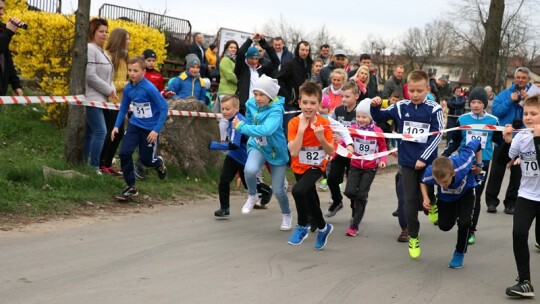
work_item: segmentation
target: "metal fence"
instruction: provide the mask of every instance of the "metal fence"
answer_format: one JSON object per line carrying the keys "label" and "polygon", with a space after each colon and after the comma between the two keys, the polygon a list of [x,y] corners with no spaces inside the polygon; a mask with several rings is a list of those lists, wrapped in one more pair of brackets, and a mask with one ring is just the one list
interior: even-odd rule
{"label": "metal fence", "polygon": [[99,10],[99,17],[113,19],[126,19],[152,27],[164,32],[174,33],[174,36],[183,39],[191,36],[191,25],[188,20],[166,16],[139,10],[108,4],[103,4]]}
{"label": "metal fence", "polygon": [[30,9],[35,10],[43,11],[51,13],[61,13],[62,0],[27,0],[26,2],[28,5]]}

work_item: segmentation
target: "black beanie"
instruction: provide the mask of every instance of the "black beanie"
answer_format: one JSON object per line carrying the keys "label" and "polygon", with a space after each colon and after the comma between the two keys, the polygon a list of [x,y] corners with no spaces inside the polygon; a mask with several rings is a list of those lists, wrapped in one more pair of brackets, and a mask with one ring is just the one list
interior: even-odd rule
{"label": "black beanie", "polygon": [[479,87],[475,87],[470,91],[468,100],[470,102],[474,100],[478,100],[482,101],[484,105],[484,109],[486,109],[488,105],[488,98],[487,93],[484,88]]}
{"label": "black beanie", "polygon": [[156,53],[151,49],[146,49],[143,53],[144,59],[152,58],[157,59]]}

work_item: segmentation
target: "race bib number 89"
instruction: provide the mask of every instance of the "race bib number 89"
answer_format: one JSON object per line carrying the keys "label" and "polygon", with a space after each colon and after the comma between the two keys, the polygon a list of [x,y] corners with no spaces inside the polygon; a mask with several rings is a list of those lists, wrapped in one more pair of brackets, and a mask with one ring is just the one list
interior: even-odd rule
{"label": "race bib number 89", "polygon": [[358,138],[354,138],[354,149],[357,154],[363,155],[367,155],[375,153],[376,145],[376,140],[367,140]]}
{"label": "race bib number 89", "polygon": [[302,164],[307,165],[320,166],[325,158],[326,154],[321,146],[317,147],[302,147],[299,153],[299,162]]}

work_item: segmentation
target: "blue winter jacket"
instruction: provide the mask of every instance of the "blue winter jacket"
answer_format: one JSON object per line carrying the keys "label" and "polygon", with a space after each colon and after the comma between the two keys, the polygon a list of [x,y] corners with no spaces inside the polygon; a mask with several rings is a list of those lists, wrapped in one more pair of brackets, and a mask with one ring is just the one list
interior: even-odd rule
{"label": "blue winter jacket", "polygon": [[[512,102],[510,95],[516,91],[516,85],[514,82],[508,89],[504,90],[497,95],[494,100],[492,108],[492,114],[498,117],[500,125],[503,126],[507,124],[512,124],[514,119],[523,119],[523,109],[518,100],[517,102]],[[531,84],[526,85],[526,91],[530,88]]]}
{"label": "blue winter jacket", "polygon": [[[398,133],[403,134],[404,122],[407,121],[429,124],[429,132],[442,131],[444,127],[442,109],[436,102],[426,98],[421,104],[416,105],[409,100],[402,100],[382,110],[380,106],[376,107],[371,107],[371,114],[374,120],[380,124],[385,122],[390,119],[394,120],[398,127]],[[426,143],[420,143],[403,140],[399,143],[398,163],[402,166],[411,168],[415,168],[415,165],[418,159],[428,165],[437,157],[437,152],[438,146],[442,138],[442,134],[428,136]]]}
{"label": "blue winter jacket", "polygon": [[[480,150],[481,144],[479,139],[474,139],[463,147],[458,155],[453,155],[448,158],[453,162],[455,175],[450,185],[447,189],[443,189],[437,184],[437,198],[443,201],[449,202],[456,201],[464,195],[468,191],[478,185],[475,176],[471,170],[472,166],[477,163],[475,153]],[[427,167],[422,179],[422,183],[429,185],[435,185],[436,183],[432,173],[432,167],[431,165]]]}
{"label": "blue winter jacket", "polygon": [[[247,136],[234,129],[231,125],[234,117],[228,120],[227,135],[227,142],[223,143],[212,141],[209,147],[212,150],[229,150],[228,156],[232,158],[240,164],[245,165],[247,158],[247,147],[246,145],[248,138]],[[238,112],[235,117],[242,121],[246,121],[245,117]]]}
{"label": "blue winter jacket", "polygon": [[172,79],[167,87],[166,91],[172,91],[176,94],[170,98],[182,98],[182,99],[193,96],[202,102],[202,103],[206,103],[206,94],[205,81],[201,78],[199,76],[195,77],[188,73],[182,72],[179,76]]}
{"label": "blue winter jacket", "polygon": [[237,131],[250,137],[247,144],[248,148],[248,154],[252,149],[256,149],[260,150],[267,161],[272,165],[281,166],[286,165],[289,160],[287,144],[283,128],[283,118],[284,110],[283,105],[285,101],[283,97],[278,96],[267,105],[263,107],[258,106],[254,98],[250,98],[246,103],[246,122],[240,122],[236,127]]}

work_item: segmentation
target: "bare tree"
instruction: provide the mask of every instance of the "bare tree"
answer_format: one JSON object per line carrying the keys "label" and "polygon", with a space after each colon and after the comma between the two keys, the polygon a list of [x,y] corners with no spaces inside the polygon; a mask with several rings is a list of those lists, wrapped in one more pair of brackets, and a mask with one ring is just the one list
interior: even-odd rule
{"label": "bare tree", "polygon": [[[89,30],[90,0],[79,0],[77,9],[75,13],[75,36],[73,44],[72,61],[72,65],[70,77],[70,94],[76,95],[85,93],[85,74],[87,59],[87,39]],[[64,150],[64,156],[68,163],[73,164],[79,164],[83,163],[83,142],[85,123],[85,108],[81,106],[70,105],[68,121],[65,135]]]}

